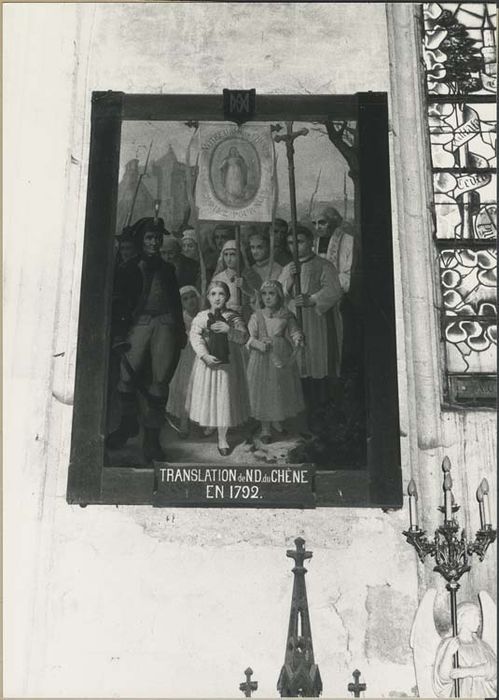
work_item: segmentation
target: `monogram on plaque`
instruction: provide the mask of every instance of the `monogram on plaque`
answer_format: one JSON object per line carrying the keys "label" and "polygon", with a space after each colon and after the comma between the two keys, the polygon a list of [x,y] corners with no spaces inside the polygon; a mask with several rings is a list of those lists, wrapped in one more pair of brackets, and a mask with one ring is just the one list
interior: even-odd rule
{"label": "monogram on plaque", "polygon": [[242,90],[223,89],[223,100],[224,120],[231,121],[240,124],[253,118],[255,113],[256,105],[256,89]]}

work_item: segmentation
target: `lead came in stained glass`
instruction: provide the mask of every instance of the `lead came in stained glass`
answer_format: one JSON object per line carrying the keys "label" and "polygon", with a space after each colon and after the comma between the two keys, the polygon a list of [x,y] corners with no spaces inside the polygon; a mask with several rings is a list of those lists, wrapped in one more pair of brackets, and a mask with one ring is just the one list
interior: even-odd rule
{"label": "lead came in stained glass", "polygon": [[464,105],[436,102],[431,102],[428,107],[428,119],[430,136],[432,163],[434,168],[449,168],[472,167],[476,169],[496,168],[496,105],[491,103]]}
{"label": "lead came in stained glass", "polygon": [[447,377],[446,401],[457,404],[485,406],[494,405],[496,393],[494,377],[496,372],[497,256],[496,248],[497,232],[496,83],[497,79],[495,26],[496,20],[495,8],[492,3],[428,3],[423,5],[423,53],[426,77],[428,122],[433,182],[434,237],[438,252],[441,292],[442,341],[444,345]]}
{"label": "lead came in stained glass", "polygon": [[471,249],[446,249],[441,251],[440,256],[441,279],[442,283],[444,308],[446,314],[473,316],[490,316],[495,317],[497,297],[497,251],[493,249],[476,251]]}
{"label": "lead came in stained glass", "polygon": [[497,237],[496,173],[487,172],[478,172],[470,173],[455,171],[441,171],[433,174],[435,225],[435,234],[438,239],[461,239],[492,240]]}
{"label": "lead came in stained glass", "polygon": [[442,95],[495,94],[497,71],[496,61],[495,10],[493,3],[428,3],[423,5],[424,23],[424,58],[426,71],[427,89],[429,94]]}

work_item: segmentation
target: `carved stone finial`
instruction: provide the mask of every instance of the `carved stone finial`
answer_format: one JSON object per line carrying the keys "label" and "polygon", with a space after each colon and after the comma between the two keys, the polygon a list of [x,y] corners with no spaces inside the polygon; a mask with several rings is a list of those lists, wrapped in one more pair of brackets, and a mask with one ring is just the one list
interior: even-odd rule
{"label": "carved stone finial", "polygon": [[298,537],[295,541],[296,550],[287,550],[286,556],[294,559],[295,565],[292,570],[294,575],[294,579],[290,614],[284,664],[278,680],[277,687],[281,697],[294,697],[298,696],[317,697],[322,693],[322,682],[318,666],[315,665],[305,580],[306,569],[303,565],[305,560],[312,558],[312,552],[306,550],[304,538]]}
{"label": "carved stone finial", "polygon": [[258,682],[250,680],[253,674],[253,670],[249,666],[244,672],[246,678],[245,682],[240,683],[239,689],[244,693],[245,697],[251,697],[253,692],[258,689]]}
{"label": "carved stone finial", "polygon": [[360,697],[360,692],[366,691],[367,687],[366,683],[359,683],[360,675],[361,677],[361,672],[357,669],[353,671],[352,675],[354,679],[354,683],[350,682],[347,687],[348,692],[352,693],[356,698]]}

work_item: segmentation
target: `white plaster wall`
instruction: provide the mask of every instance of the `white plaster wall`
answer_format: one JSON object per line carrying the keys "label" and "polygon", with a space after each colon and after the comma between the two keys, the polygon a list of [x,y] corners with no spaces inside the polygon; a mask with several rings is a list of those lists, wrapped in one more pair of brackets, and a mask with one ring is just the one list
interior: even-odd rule
{"label": "white plaster wall", "polygon": [[[385,12],[383,4],[150,4],[18,4],[5,7],[4,146],[7,166],[4,180],[5,416],[4,480],[5,568],[5,695],[11,697],[236,697],[244,668],[251,664],[259,681],[259,697],[276,696],[275,685],[284,654],[292,576],[285,550],[299,534],[314,552],[307,580],[315,649],[327,697],[343,697],[352,670],[359,666],[368,683],[368,697],[410,694],[414,682],[407,635],[417,602],[418,572],[414,555],[401,536],[407,513],[354,509],[280,512],[244,510],[159,510],[137,507],[70,507],[65,501],[85,205],[91,91],[109,89],[136,92],[214,92],[226,87],[256,87],[259,93],[349,92],[390,89]],[[486,445],[482,439],[483,418],[447,418],[447,442],[459,461],[463,456],[491,472],[495,446],[489,416]],[[408,396],[413,385],[406,359],[400,272],[396,259],[402,432],[411,432]],[[410,474],[408,438],[402,437],[405,481]],[[438,468],[439,445],[429,448]],[[19,218],[30,220],[29,234]],[[426,480],[438,481],[437,468]]]}

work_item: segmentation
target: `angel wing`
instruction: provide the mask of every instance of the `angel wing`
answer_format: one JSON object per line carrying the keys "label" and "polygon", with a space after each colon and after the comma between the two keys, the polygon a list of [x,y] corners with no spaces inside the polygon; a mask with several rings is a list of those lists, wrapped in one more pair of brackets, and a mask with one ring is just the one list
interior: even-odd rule
{"label": "angel wing", "polygon": [[490,595],[485,591],[480,591],[478,595],[480,603],[482,615],[482,638],[492,649],[497,657],[497,616],[496,605]]}
{"label": "angel wing", "polygon": [[413,651],[413,658],[419,697],[430,698],[436,697],[433,685],[433,668],[437,651],[441,638],[435,626],[433,610],[437,589],[429,589],[425,593],[414,618],[410,636],[410,645]]}

